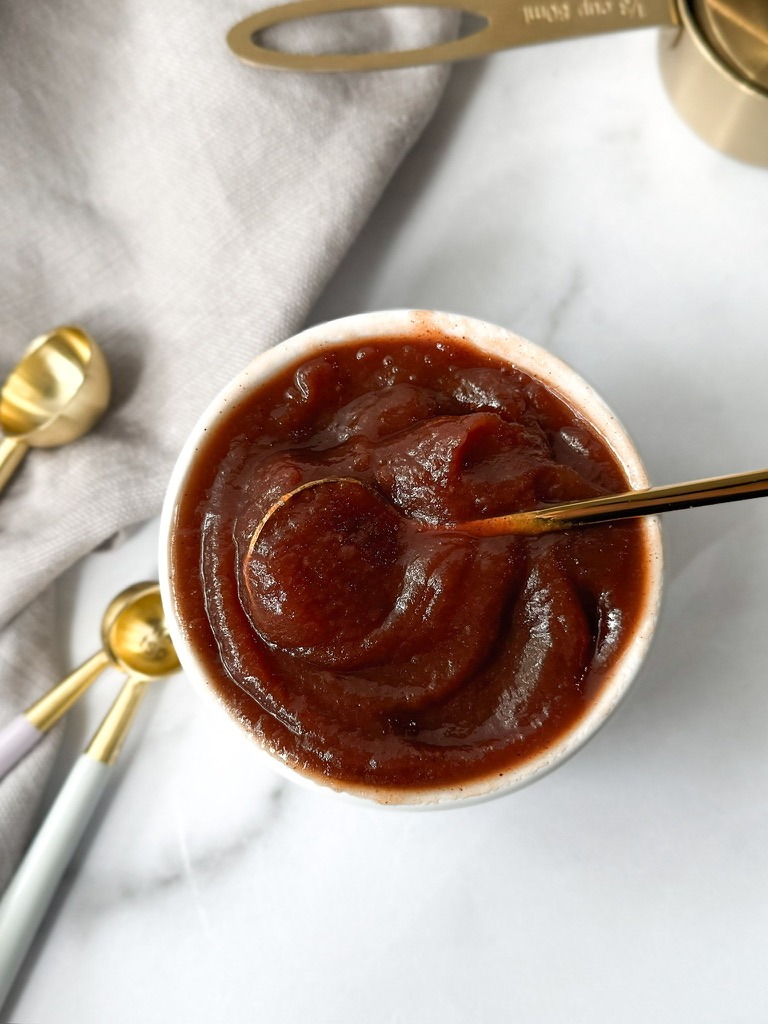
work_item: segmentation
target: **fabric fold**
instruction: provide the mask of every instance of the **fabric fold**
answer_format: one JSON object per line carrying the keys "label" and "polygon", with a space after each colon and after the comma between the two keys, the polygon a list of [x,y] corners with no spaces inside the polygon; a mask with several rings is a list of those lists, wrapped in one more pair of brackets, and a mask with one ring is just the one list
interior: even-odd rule
{"label": "fabric fold", "polygon": [[[173,462],[191,426],[220,388],[259,352],[298,330],[392,175],[436,107],[447,73],[443,67],[339,76],[307,76],[259,71],[239,63],[225,46],[226,29],[259,5],[241,2],[121,0],[108,6],[93,0],[66,0],[62,4],[14,5],[0,12],[0,116],[6,129],[0,161],[3,245],[0,249],[0,374],[5,377],[31,338],[62,323],[80,323],[100,342],[115,382],[112,405],[90,436],[63,449],[33,451],[0,500],[0,560],[6,584],[0,592],[0,725],[49,687],[63,668],[54,664],[51,598],[44,592],[58,575],[119,530],[157,514]],[[0,885],[7,879],[24,844],[55,745],[49,741],[0,785]],[[436,10],[380,11],[366,23],[364,45],[372,48],[444,39],[456,31],[456,15]],[[335,25],[295,26],[295,45],[353,45],[354,34],[341,15]]]}

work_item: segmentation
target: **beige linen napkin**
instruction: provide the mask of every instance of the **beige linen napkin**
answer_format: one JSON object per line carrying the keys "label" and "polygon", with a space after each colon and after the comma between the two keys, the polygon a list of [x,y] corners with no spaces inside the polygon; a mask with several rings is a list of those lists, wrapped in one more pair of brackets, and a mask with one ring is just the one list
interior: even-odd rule
{"label": "beige linen napkin", "polygon": [[[260,6],[259,0],[119,0],[43,0],[5,5],[0,13],[0,196],[0,374],[5,377],[29,339],[63,322],[82,323],[102,345],[112,370],[115,394],[108,414],[92,435],[64,449],[32,452],[0,501],[0,725],[44,691],[68,667],[56,663],[50,583],[69,566],[119,529],[158,513],[171,466],[189,429],[214,394],[253,356],[296,330],[437,102],[446,72],[434,68],[351,76],[303,76],[254,70],[239,63],[225,47],[225,30]],[[280,32],[298,48],[412,46],[446,37],[456,25],[441,11],[401,11],[320,20]],[[24,846],[54,750],[47,740],[0,785],[0,884],[5,882]]]}

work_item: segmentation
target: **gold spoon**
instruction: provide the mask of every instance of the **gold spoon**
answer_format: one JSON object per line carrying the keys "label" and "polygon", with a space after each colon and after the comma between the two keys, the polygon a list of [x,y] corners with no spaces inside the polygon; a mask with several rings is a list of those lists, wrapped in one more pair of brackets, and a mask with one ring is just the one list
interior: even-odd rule
{"label": "gold spoon", "polygon": [[79,327],[63,326],[34,340],[0,390],[0,427],[5,436],[0,442],[0,492],[23,459],[30,447],[57,447],[81,437],[99,420],[108,405],[110,394],[110,377],[105,358],[95,342]]}
{"label": "gold spoon", "polygon": [[133,614],[117,615],[106,630],[105,646],[119,656],[121,666],[129,670],[129,677],[88,746],[76,762],[0,902],[0,1006],[3,1003],[68,864],[103,793],[127,733],[149,682],[177,671],[180,665],[168,633],[157,583],[137,585],[145,589],[133,601]]}
{"label": "gold spoon", "polygon": [[[632,491],[546,507],[538,510],[527,511],[451,524],[425,527],[477,536],[494,536],[512,534],[530,535],[626,518],[633,518],[668,511],[768,495],[768,468],[759,471],[705,479],[679,484]],[[341,484],[354,484],[373,490],[364,481],[349,477],[329,477],[305,483],[281,496],[267,511],[252,535],[248,551],[249,558],[266,526],[278,512],[285,512],[296,497],[308,489]]]}
{"label": "gold spoon", "polygon": [[103,616],[101,628],[102,648],[25,711],[14,718],[0,732],[0,779],[4,776],[42,737],[86,691],[104,669],[111,665],[132,676],[148,678],[178,670],[178,663],[167,632],[161,603],[159,585],[155,582],[143,582],[131,586],[122,591],[110,602]]}

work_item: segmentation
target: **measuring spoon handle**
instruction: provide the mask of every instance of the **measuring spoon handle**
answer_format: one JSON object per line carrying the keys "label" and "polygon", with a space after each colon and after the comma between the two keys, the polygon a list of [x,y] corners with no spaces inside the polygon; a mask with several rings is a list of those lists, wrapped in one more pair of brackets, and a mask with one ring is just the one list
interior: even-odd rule
{"label": "measuring spoon handle", "polygon": [[0,441],[0,493],[2,491],[22,462],[29,448],[27,442],[21,439],[9,437],[3,437]]}
{"label": "measuring spoon handle", "polygon": [[334,12],[403,6],[399,0],[302,0],[269,8],[247,17],[229,31],[227,41],[232,51],[244,62],[259,67],[307,72],[363,71],[388,69],[477,58],[502,49],[635,28],[678,25],[679,21],[674,0],[440,0],[407,0],[409,6],[452,8],[479,17],[485,24],[480,29],[460,38],[417,49],[361,53],[299,54],[267,48],[258,40],[261,33],[282,23]]}
{"label": "measuring spoon handle", "polygon": [[4,1002],[65,870],[77,847],[106,786],[109,774],[108,766],[81,755],[73,767],[18,870],[7,889],[0,904],[0,1007]]}
{"label": "measuring spoon handle", "polygon": [[114,763],[146,688],[147,680],[133,677],[125,684],[84,753],[77,760],[0,902],[0,1008],[4,1002],[67,867],[104,792]]}
{"label": "measuring spoon handle", "polygon": [[39,741],[44,734],[28,720],[24,714],[18,714],[0,730],[0,778],[4,777],[10,769],[16,765]]}
{"label": "measuring spoon handle", "polygon": [[105,651],[101,650],[92,656],[39,699],[24,712],[14,717],[0,732],[0,780],[36,745],[42,737],[69,709],[111,662]]}

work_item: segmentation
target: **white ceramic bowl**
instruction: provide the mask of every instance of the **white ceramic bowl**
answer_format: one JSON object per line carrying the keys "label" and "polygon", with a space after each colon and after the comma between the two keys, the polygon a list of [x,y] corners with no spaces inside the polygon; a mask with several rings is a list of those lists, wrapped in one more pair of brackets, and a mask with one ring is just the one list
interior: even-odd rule
{"label": "white ceramic bowl", "polygon": [[[311,327],[257,357],[214,400],[192,430],[172,473],[163,509],[160,538],[160,584],[171,635],[184,670],[195,687],[229,717],[236,729],[244,728],[220,700],[189,640],[173,590],[181,584],[169,577],[170,552],[176,507],[205,432],[210,429],[248,392],[258,388],[289,367],[327,348],[386,338],[416,338],[432,332],[465,342],[502,358],[550,386],[591,423],[621,463],[633,488],[648,487],[647,477],[636,450],[622,426],[595,391],[570,368],[548,352],[502,328],[463,316],[419,310],[396,310],[356,315]],[[394,791],[320,783],[288,767],[254,741],[254,748],[274,769],[298,782],[327,793],[341,793],[361,802],[404,807],[451,807],[508,793],[534,781],[567,759],[601,727],[627,692],[648,649],[658,617],[662,583],[662,548],[658,519],[647,517],[642,522],[649,550],[648,582],[637,628],[606,679],[598,696],[575,725],[545,752],[499,776],[441,789]]]}

